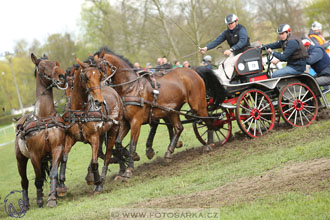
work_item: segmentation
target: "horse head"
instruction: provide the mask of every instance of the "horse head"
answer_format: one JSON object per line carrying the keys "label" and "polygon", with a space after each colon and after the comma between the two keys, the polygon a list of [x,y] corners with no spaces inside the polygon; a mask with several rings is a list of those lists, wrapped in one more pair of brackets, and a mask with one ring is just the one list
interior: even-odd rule
{"label": "horse head", "polygon": [[76,60],[79,65],[80,65],[81,69],[80,75],[80,79],[82,83],[82,87],[84,87],[89,95],[91,102],[92,100],[91,104],[95,105],[94,107],[95,109],[99,109],[104,102],[103,95],[102,97],[101,90],[101,82],[104,77],[104,73],[98,69],[98,68],[95,63],[91,63],[89,64],[82,62],[77,58]]}
{"label": "horse head", "polygon": [[65,75],[61,74],[62,73],[58,70],[60,65],[56,60],[56,62],[52,61],[49,61],[47,56],[44,55],[44,56],[38,59],[32,52],[31,56],[31,60],[35,65],[35,77],[39,77],[40,82],[48,89],[52,88],[53,87],[57,87],[58,89],[65,90],[67,86],[66,80],[65,79]]}
{"label": "horse head", "polygon": [[103,49],[99,54],[94,56],[93,59],[96,65],[99,69],[100,71],[104,73],[105,77],[105,79],[104,81],[108,84],[112,84],[112,79],[117,71],[117,67],[109,62],[104,56],[105,55],[105,51]]}

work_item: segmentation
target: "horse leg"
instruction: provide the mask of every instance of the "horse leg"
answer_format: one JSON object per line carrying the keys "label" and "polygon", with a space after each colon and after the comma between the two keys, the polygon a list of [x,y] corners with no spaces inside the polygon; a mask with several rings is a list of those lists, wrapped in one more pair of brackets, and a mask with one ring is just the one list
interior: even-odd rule
{"label": "horse leg", "polygon": [[59,145],[52,149],[52,166],[49,177],[50,177],[50,188],[49,195],[47,203],[48,208],[49,207],[56,207],[56,187],[58,175],[58,168],[61,156],[62,156],[63,145],[59,144]]}
{"label": "horse leg", "polygon": [[15,150],[17,162],[18,170],[21,177],[21,184],[23,191],[23,202],[24,200],[23,208],[25,211],[29,209],[30,205],[29,203],[28,190],[29,182],[26,174],[28,158],[25,157],[20,151],[17,143],[15,143]]}
{"label": "horse leg", "polygon": [[[168,118],[164,118],[164,120],[168,129],[170,140],[171,141],[174,135],[174,128],[171,122]],[[182,141],[178,141],[176,147],[177,148],[181,148],[183,145]]]}
{"label": "horse leg", "polygon": [[134,167],[134,155],[135,157],[137,143],[139,136],[142,123],[142,122],[136,119],[133,119],[133,121],[130,125],[131,129],[131,138],[129,148],[129,156],[128,167],[123,175],[123,176],[126,180],[129,178],[133,175]]}
{"label": "horse leg", "polygon": [[171,155],[174,151],[175,147],[176,147],[180,136],[184,128],[183,127],[180,120],[179,115],[175,114],[171,114],[170,117],[170,119],[172,123],[174,130],[174,135],[168,147],[168,151],[165,154],[165,158],[167,159],[171,159],[172,157],[172,155]]}
{"label": "horse leg", "polygon": [[154,120],[156,121],[152,121],[150,125],[150,129],[148,137],[146,144],[146,155],[149,160],[152,159],[155,154],[153,147],[152,149],[153,143],[153,142],[156,132],[159,122],[159,120]]}
{"label": "horse leg", "polygon": [[43,183],[45,179],[45,174],[42,173],[43,171],[41,167],[42,166],[41,163],[42,158],[41,158],[37,155],[34,154],[32,158],[31,159],[32,164],[34,168],[36,178],[35,179],[35,184],[37,191],[37,196],[36,201],[39,208],[43,207],[44,202],[43,199]]}
{"label": "horse leg", "polygon": [[[154,120],[150,125],[150,129],[148,137],[146,144],[146,153],[147,157],[149,160],[152,159],[155,154],[153,147],[153,141],[159,124],[159,120]],[[170,142],[173,138],[174,135],[173,126],[168,118],[163,118],[163,119],[165,122],[168,130]],[[183,145],[181,141],[178,141],[176,147],[177,148],[181,148]]]}
{"label": "horse leg", "polygon": [[[201,119],[206,123],[208,130],[207,132],[208,136],[207,145],[204,147],[206,147],[206,151],[210,151],[215,146],[213,136],[214,132],[213,131],[213,124],[211,120],[207,118],[203,118],[205,119]],[[207,117],[209,116],[207,110],[207,108],[202,106],[203,105],[196,104],[198,105],[192,106],[194,105],[190,105],[191,109],[198,115],[202,117]]]}
{"label": "horse leg", "polygon": [[95,135],[96,136],[93,136],[89,142],[91,143],[92,149],[92,154],[91,167],[94,177],[94,183],[95,187],[94,189],[94,193],[98,193],[102,191],[103,187],[100,176],[98,168],[98,156],[99,140],[99,136]]}
{"label": "horse leg", "polygon": [[126,169],[126,165],[125,164],[126,158],[130,157],[129,156],[129,153],[126,148],[125,149],[122,145],[122,141],[127,134],[130,128],[130,127],[127,121],[125,120],[124,119],[120,125],[119,132],[115,141],[115,146],[116,150],[119,154],[118,159],[120,167],[120,168],[119,172],[115,178],[115,180],[117,180],[121,179],[121,178],[124,173]]}
{"label": "horse leg", "polygon": [[119,126],[112,125],[111,129],[107,132],[107,138],[106,149],[106,153],[104,161],[104,165],[102,169],[101,180],[101,181],[103,185],[105,181],[108,168],[112,154],[113,147],[115,143],[116,137],[119,131]]}
{"label": "horse leg", "polygon": [[[85,175],[85,180],[88,185],[93,185],[94,183],[94,175],[92,171],[91,164],[91,162],[88,167],[86,177]],[[105,137],[106,136],[102,135],[101,134],[100,139],[98,153],[98,157],[104,160],[105,158],[105,156],[102,150],[103,144]]]}
{"label": "horse leg", "polygon": [[65,145],[61,162],[60,171],[60,176],[58,185],[56,191],[57,189],[57,194],[60,198],[61,197],[65,196],[67,192],[67,188],[64,183],[66,179],[65,176],[66,166],[68,158],[68,155],[72,147],[75,143],[74,139],[73,139],[68,135],[66,135],[65,140]]}

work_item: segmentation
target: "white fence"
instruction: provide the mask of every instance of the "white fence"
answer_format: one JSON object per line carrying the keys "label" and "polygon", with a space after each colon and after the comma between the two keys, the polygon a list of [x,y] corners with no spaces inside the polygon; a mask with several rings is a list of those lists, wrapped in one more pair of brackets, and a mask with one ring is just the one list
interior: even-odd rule
{"label": "white fence", "polygon": [[[0,128],[0,137],[5,137],[3,138],[5,139],[7,139],[7,135],[8,136],[13,133],[14,130],[15,132],[15,126],[13,122],[12,124],[2,128]],[[14,142],[14,140],[4,143],[2,141],[0,144],[0,148],[1,147],[10,143]],[[0,139],[1,140],[2,138]]]}

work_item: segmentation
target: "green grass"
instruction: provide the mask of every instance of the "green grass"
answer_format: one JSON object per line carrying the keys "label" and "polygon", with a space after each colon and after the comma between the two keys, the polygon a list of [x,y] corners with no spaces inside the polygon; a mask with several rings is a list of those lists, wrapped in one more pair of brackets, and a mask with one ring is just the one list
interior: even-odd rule
{"label": "green grass", "polygon": [[230,207],[221,207],[221,220],[231,219],[229,220],[236,219],[249,220],[255,219],[282,220],[288,219],[293,220],[307,220],[314,219],[312,220],[323,219],[325,220],[330,218],[330,211],[329,207],[330,201],[330,192],[321,192],[313,193],[309,195],[293,192],[289,192],[291,193],[280,194],[269,197],[265,199],[260,199],[254,202],[237,204]]}
{"label": "green grass", "polygon": [[[330,158],[328,127],[330,127],[330,121],[319,121],[306,128],[284,129],[254,140],[246,139],[236,139],[208,154],[189,153],[199,150],[200,145],[194,135],[191,125],[186,125],[181,138],[184,144],[183,148],[176,149],[176,153],[182,151],[188,151],[182,156],[176,158],[169,164],[164,162],[150,163],[144,155],[148,126],[143,127],[138,146],[138,151],[142,161],[136,162],[137,174],[126,184],[114,181],[109,177],[118,170],[118,165],[111,165],[111,171],[108,175],[107,181],[104,187],[104,193],[97,195],[92,195],[93,187],[86,185],[84,179],[91,156],[90,146],[79,143],[75,145],[69,155],[67,175],[67,184],[70,193],[64,198],[58,199],[58,206],[54,209],[45,208],[41,209],[37,208],[35,200],[34,173],[29,161],[28,176],[30,183],[30,189],[29,193],[31,208],[23,219],[109,219],[109,208],[128,207],[147,200],[206,191],[231,183],[238,179],[259,176],[271,170],[279,170],[289,163],[307,161],[318,158]],[[329,206],[329,191],[306,194],[299,192],[291,192],[279,194],[271,194],[263,198],[221,207],[221,215],[223,219],[330,219]],[[20,178],[17,171],[13,143],[0,148],[0,178],[1,184],[0,191],[1,201],[12,190],[20,190]],[[169,142],[166,126],[159,126],[155,139],[156,157],[162,158]],[[46,202],[50,184],[46,183],[44,187],[45,201]],[[6,217],[2,204],[0,204],[0,218]],[[330,187],[330,181],[323,183]],[[144,169],[139,169],[143,163]],[[186,150],[190,148],[196,148],[193,150]],[[129,139],[125,139],[126,144]]]}

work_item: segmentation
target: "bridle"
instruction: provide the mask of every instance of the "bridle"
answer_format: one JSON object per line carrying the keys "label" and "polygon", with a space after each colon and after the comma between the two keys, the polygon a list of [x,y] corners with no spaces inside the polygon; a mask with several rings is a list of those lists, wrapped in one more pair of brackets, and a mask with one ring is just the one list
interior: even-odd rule
{"label": "bridle", "polygon": [[[54,77],[49,77],[48,75],[44,73],[42,74],[39,69],[39,64],[35,66],[35,73],[38,74],[39,78],[40,78],[40,82],[46,87],[45,91],[42,94],[46,91],[54,87],[55,87],[61,90],[66,90],[68,88],[68,84],[66,80],[66,78],[64,82],[66,86],[63,88],[61,87],[59,81],[53,78]],[[53,76],[57,67],[58,66],[55,66],[52,71],[52,73],[51,75]],[[47,86],[48,83],[45,82],[45,80],[47,80],[51,82],[51,84]]]}
{"label": "bridle", "polygon": [[[118,68],[110,63],[110,62],[105,59],[103,59],[100,61],[99,70],[103,72],[104,72],[105,77],[104,81],[106,81],[104,82],[110,85],[112,82],[112,78],[116,73]],[[108,73],[107,65],[110,69],[110,73],[111,73],[108,77],[108,75],[107,71]]]}

